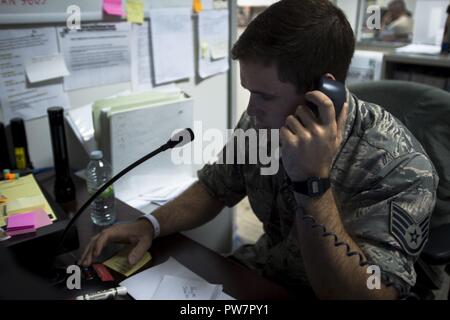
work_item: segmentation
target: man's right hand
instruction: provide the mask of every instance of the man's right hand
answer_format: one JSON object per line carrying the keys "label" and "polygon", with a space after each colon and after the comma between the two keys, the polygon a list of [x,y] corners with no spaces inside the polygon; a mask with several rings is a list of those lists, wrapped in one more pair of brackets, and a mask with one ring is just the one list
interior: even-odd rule
{"label": "man's right hand", "polygon": [[130,252],[128,258],[129,265],[133,265],[140,260],[140,259],[151,246],[154,234],[153,225],[146,219],[140,219],[137,221],[132,223],[120,224],[116,225],[104,230],[92,238],[85,250],[82,257],[78,263],[84,266],[89,266],[94,262],[94,258],[100,255],[104,247],[110,242],[121,243],[129,243],[134,245],[134,247]]}

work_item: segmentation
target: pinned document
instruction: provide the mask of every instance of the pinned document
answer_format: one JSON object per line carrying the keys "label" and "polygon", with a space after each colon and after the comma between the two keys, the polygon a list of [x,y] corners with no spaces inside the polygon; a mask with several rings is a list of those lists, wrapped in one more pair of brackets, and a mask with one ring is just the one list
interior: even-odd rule
{"label": "pinned document", "polygon": [[128,258],[129,250],[125,250],[114,256],[103,263],[105,265],[115,271],[119,272],[127,277],[131,275],[141,268],[147,263],[151,260],[151,255],[147,251],[144,255],[135,265],[131,266],[128,262]]}
{"label": "pinned document", "polygon": [[192,10],[189,6],[188,8],[172,8],[168,9],[164,8],[152,9],[150,13],[152,47],[153,65],[155,80],[155,84],[160,84],[193,77],[194,75],[193,35],[192,30]]}
{"label": "pinned document", "polygon": [[127,12],[127,21],[131,23],[137,23],[142,24],[144,21],[144,4],[142,0],[126,0]]}
{"label": "pinned document", "polygon": [[63,77],[69,75],[64,59],[62,55],[58,53],[58,54],[47,55],[43,56],[36,56],[30,57],[25,60],[25,69],[28,79],[30,83],[34,83],[57,78]]}
{"label": "pinned document", "polygon": [[119,16],[123,16],[125,15],[124,12],[122,5],[122,0],[103,0],[103,9],[107,14],[112,15]]}
{"label": "pinned document", "polygon": [[129,23],[122,22],[120,23],[104,23],[88,24],[82,25],[82,30],[69,30],[64,27],[58,28],[58,35],[60,42],[61,50],[65,57],[70,74],[64,78],[64,88],[69,91],[84,88],[131,81],[130,80],[130,50],[129,48],[131,27]]}
{"label": "pinned document", "polygon": [[149,22],[145,21],[141,24],[133,24],[132,28],[130,41],[131,55],[131,73],[132,87],[133,91],[139,91],[148,90],[153,88],[153,84],[151,72],[150,42]]}
{"label": "pinned document", "polygon": [[44,56],[50,56],[58,53],[58,47],[55,27],[44,27],[42,28],[6,29],[0,31],[1,52],[0,58],[0,103],[3,113],[3,121],[8,122],[15,117],[19,117],[28,120],[40,117],[47,114],[47,108],[52,105],[62,106],[65,108],[69,106],[68,98],[63,89],[62,83],[48,82],[37,85],[30,86],[25,75],[25,60],[31,57]]}
{"label": "pinned document", "polygon": [[199,59],[198,68],[199,68],[198,73],[201,78],[205,78],[220,73],[225,72],[229,69],[228,52],[229,31],[228,14],[228,10],[205,10],[198,15],[198,26],[199,42],[198,55]]}

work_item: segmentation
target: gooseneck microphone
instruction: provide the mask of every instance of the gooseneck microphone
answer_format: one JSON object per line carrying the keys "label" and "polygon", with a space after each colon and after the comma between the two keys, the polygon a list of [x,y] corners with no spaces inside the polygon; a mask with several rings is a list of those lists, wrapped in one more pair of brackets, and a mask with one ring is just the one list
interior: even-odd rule
{"label": "gooseneck microphone", "polygon": [[66,226],[62,234],[58,245],[56,249],[55,258],[62,246],[69,230],[83,212],[95,199],[98,196],[102,193],[111,185],[127,173],[144,162],[153,157],[164,151],[177,147],[181,147],[194,140],[194,134],[191,128],[187,128],[178,132],[172,136],[168,142],[136,161],[121,171],[116,175],[109,180],[92,195],[80,208],[76,213],[70,220]]}

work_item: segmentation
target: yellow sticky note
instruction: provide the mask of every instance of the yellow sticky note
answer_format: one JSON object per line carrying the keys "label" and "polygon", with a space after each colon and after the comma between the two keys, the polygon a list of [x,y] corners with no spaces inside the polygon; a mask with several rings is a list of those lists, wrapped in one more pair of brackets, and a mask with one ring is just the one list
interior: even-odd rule
{"label": "yellow sticky note", "polygon": [[112,269],[126,276],[127,277],[134,273],[142,267],[151,260],[151,255],[147,251],[142,258],[133,266],[129,266],[128,259],[129,250],[123,251],[102,263]]}
{"label": "yellow sticky note", "polygon": [[144,4],[142,0],[128,0],[126,1],[127,13],[127,21],[133,23],[137,23],[142,24],[144,21]]}
{"label": "yellow sticky note", "polygon": [[202,11],[203,9],[201,0],[193,0],[193,9],[195,13],[198,13]]}

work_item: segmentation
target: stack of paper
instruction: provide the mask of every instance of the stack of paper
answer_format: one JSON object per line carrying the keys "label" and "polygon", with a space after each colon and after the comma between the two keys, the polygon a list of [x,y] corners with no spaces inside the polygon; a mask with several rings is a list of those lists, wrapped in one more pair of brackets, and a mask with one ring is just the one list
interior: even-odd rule
{"label": "stack of paper", "polygon": [[[139,185],[146,183],[145,189],[141,189],[134,193],[130,194],[130,197],[124,198],[119,198],[131,206],[146,213],[150,213],[143,209],[152,204],[158,206],[162,206],[175,198],[183,192],[198,179],[183,175],[174,177],[167,176],[158,178],[150,176],[146,179],[141,177],[133,180]],[[142,181],[142,184],[137,181]]]}
{"label": "stack of paper", "polygon": [[216,300],[222,291],[222,285],[217,285],[211,284],[205,281],[191,279],[165,275],[161,281],[155,293],[152,298],[152,300]]}
{"label": "stack of paper", "polygon": [[27,213],[31,211],[43,212],[48,216],[51,221],[55,221],[57,218],[42,192],[33,175],[29,174],[16,180],[6,181],[0,181],[0,188],[7,201],[4,203],[0,204],[0,227],[6,226],[7,218],[20,213]]}
{"label": "stack of paper", "polygon": [[12,215],[8,219],[7,228],[7,232],[9,236],[11,236],[28,233],[34,232],[38,229],[44,226],[51,224],[52,222],[47,214],[42,208],[38,210],[25,213]]}
{"label": "stack of paper", "polygon": [[211,284],[187,268],[171,257],[165,262],[161,264],[143,271],[121,282],[120,285],[126,287],[128,292],[134,299],[139,300],[165,299],[170,300],[186,299],[223,300],[235,300],[222,291],[222,285]]}

